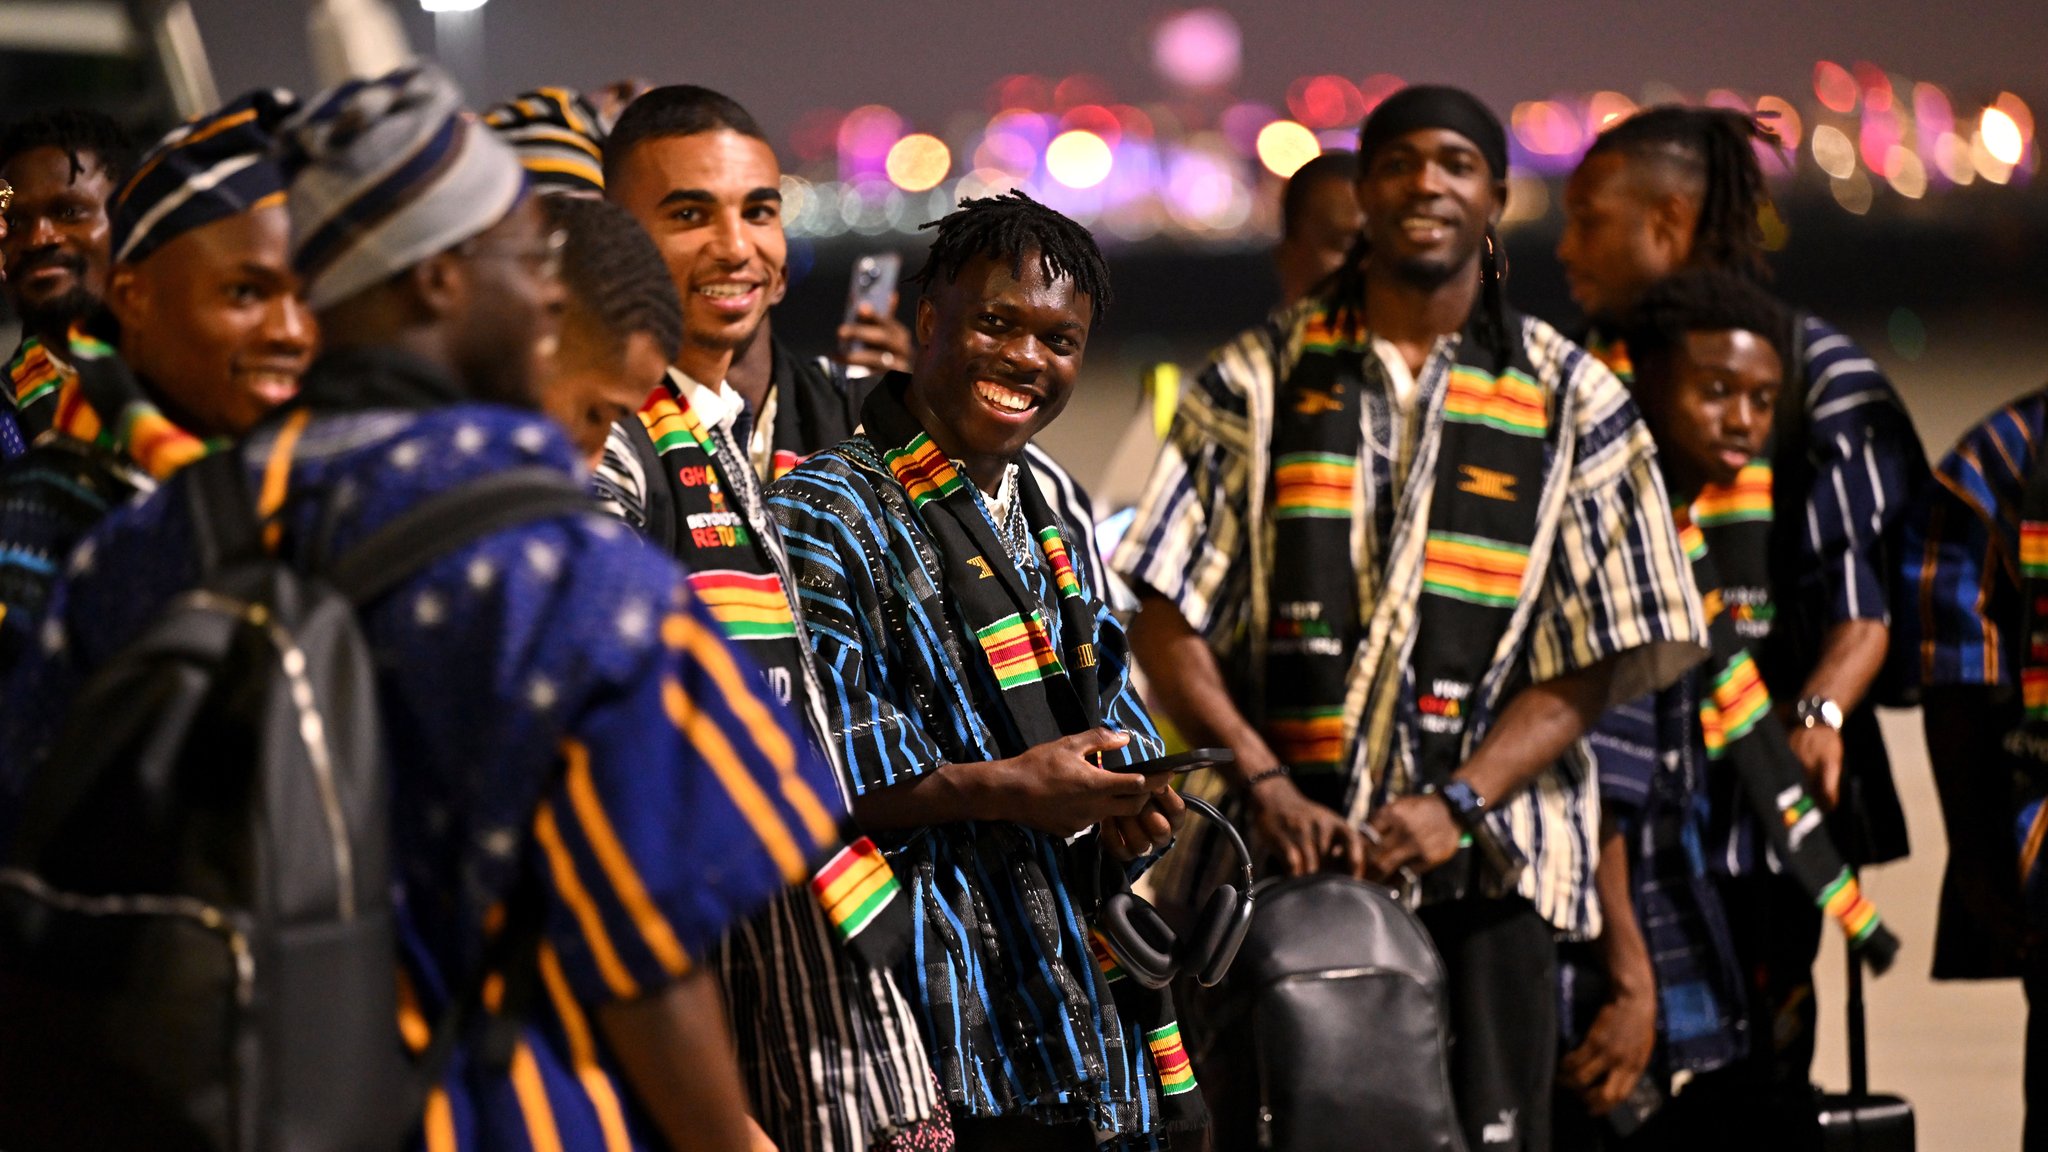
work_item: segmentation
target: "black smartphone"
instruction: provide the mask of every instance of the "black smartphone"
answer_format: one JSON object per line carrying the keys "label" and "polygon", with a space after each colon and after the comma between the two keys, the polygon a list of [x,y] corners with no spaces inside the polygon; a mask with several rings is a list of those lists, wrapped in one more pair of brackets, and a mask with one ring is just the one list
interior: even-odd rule
{"label": "black smartphone", "polygon": [[1145,761],[1109,766],[1112,771],[1148,775],[1164,772],[1191,772],[1205,770],[1221,765],[1235,763],[1235,752],[1226,748],[1203,748],[1185,751]]}

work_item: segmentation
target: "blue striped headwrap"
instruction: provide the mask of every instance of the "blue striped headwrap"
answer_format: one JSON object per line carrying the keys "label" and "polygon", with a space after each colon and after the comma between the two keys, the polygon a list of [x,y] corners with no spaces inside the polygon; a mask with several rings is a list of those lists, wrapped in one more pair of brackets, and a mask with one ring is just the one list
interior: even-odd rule
{"label": "blue striped headwrap", "polygon": [[336,304],[496,225],[517,205],[526,187],[525,176],[513,151],[463,108],[460,90],[433,65],[414,64],[373,80],[351,80],[310,101],[282,130],[284,163],[289,176],[293,264],[307,285],[308,302],[317,310]]}
{"label": "blue striped headwrap", "polygon": [[606,129],[596,108],[581,94],[562,87],[544,87],[519,95],[486,111],[483,120],[514,148],[531,181],[540,192],[601,196],[604,190],[601,158]]}
{"label": "blue striped headwrap", "polygon": [[174,129],[146,153],[115,199],[110,215],[111,249],[115,262],[138,263],[184,232],[283,200],[287,178],[273,156],[275,133],[298,104],[289,91],[258,89]]}

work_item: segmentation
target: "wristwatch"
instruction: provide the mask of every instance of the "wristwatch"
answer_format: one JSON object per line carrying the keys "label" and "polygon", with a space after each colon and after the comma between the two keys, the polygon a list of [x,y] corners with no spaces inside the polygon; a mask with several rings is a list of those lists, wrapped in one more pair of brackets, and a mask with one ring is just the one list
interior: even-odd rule
{"label": "wristwatch", "polygon": [[1799,700],[1795,707],[1794,715],[1801,729],[1809,729],[1823,725],[1837,732],[1841,730],[1844,720],[1842,711],[1836,701],[1823,696],[1815,695]]}
{"label": "wristwatch", "polygon": [[1469,831],[1481,825],[1486,815],[1486,801],[1464,780],[1453,779],[1436,790],[1436,794],[1444,800],[1458,824]]}

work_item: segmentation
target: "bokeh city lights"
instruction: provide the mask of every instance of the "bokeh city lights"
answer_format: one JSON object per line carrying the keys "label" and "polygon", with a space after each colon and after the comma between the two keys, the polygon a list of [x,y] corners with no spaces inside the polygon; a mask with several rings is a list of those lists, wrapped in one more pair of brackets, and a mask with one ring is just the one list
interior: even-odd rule
{"label": "bokeh city lights", "polygon": [[[911,231],[962,198],[1020,188],[1123,241],[1168,236],[1201,241],[1244,242],[1272,235],[1277,226],[1274,187],[1322,150],[1353,147],[1359,122],[1405,81],[1389,73],[1300,75],[1281,93],[1236,92],[1243,44],[1235,19],[1218,9],[1194,8],[1169,14],[1153,26],[1151,96],[1093,75],[1009,75],[990,85],[981,110],[957,113],[942,125],[912,124],[886,105],[811,110],[799,119],[787,139],[789,230],[800,237]],[[1775,132],[1779,146],[1758,145],[1772,180],[1807,187],[1853,215],[1903,210],[1964,188],[2025,184],[2040,166],[2033,114],[2025,101],[2010,91],[1966,96],[1931,80],[1895,75],[1870,62],[1823,61],[1813,65],[1810,93],[1683,92],[1655,83],[1638,92],[1557,93],[1506,108],[1510,136],[1508,227],[1539,221],[1556,212],[1557,185],[1601,131],[1649,104],[1679,100],[1753,113]],[[1775,215],[1763,222],[1767,236],[1782,245],[1786,227]]]}

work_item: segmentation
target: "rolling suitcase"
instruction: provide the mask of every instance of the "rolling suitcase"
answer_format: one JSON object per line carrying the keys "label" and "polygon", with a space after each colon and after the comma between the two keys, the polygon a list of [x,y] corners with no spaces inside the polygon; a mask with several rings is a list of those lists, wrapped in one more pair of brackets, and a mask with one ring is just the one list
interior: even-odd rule
{"label": "rolling suitcase", "polygon": [[1848,1049],[1850,1088],[1847,1094],[1820,1094],[1815,1102],[1823,1152],[1913,1152],[1916,1143],[1913,1107],[1899,1096],[1870,1094],[1868,1083],[1862,960],[1852,950],[1848,959],[1847,997]]}

